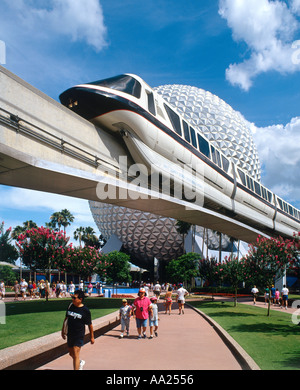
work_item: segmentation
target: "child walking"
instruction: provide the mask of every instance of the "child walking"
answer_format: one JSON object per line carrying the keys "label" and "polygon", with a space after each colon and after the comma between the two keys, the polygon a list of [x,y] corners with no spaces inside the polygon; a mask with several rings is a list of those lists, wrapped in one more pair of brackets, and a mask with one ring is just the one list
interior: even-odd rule
{"label": "child walking", "polygon": [[126,329],[127,336],[129,336],[129,331],[130,319],[132,311],[132,308],[128,303],[126,299],[123,299],[122,302],[122,306],[120,309],[119,314],[119,318],[121,321],[121,331],[120,338],[123,338],[125,329]]}
{"label": "child walking", "polygon": [[158,323],[159,319],[158,315],[157,296],[151,298],[150,299],[152,303],[152,315],[151,313],[149,318],[150,332],[150,338],[151,340],[154,336],[153,335],[153,330],[156,337],[158,337],[158,332],[157,334],[158,327]]}

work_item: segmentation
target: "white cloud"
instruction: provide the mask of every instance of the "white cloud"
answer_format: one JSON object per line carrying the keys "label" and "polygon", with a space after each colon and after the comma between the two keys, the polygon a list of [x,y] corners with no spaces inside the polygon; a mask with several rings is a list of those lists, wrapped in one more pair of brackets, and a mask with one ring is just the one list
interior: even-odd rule
{"label": "white cloud", "polygon": [[70,37],[74,41],[84,41],[98,51],[102,49],[106,46],[106,29],[103,16],[102,8],[99,0],[63,0],[35,1],[31,0],[27,1],[23,0],[5,0],[8,7],[14,11],[14,15],[15,23],[21,23],[25,31],[36,32],[32,39],[40,38],[49,39],[54,34],[59,34]]}
{"label": "white cloud", "polygon": [[252,125],[253,135],[263,169],[262,182],[275,193],[299,207],[300,191],[300,156],[299,152],[300,138],[300,117],[295,117],[287,125],[276,125],[263,128],[259,128]]}
{"label": "white cloud", "polygon": [[273,70],[282,73],[290,73],[300,70],[300,64],[293,61],[294,50],[292,44],[295,38],[295,34],[299,29],[299,23],[295,15],[300,12],[300,0],[293,0],[289,9],[285,2],[277,0],[273,1],[267,0],[219,0],[219,13],[222,18],[226,19],[228,25],[232,30],[233,39],[238,42],[242,42],[246,43],[250,56],[241,63],[235,63],[230,65],[226,72],[226,78],[233,85],[237,85],[247,91],[252,86],[253,80],[259,74]]}

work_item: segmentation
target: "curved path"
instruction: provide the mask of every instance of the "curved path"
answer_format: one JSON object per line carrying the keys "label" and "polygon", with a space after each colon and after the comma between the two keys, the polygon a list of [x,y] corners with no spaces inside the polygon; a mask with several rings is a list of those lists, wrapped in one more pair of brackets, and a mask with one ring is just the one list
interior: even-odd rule
{"label": "curved path", "polygon": [[[163,304],[159,302],[159,313],[160,319],[159,323],[158,336],[150,339],[149,327],[147,330],[147,338],[138,340],[134,318],[130,323],[130,335],[120,340],[120,325],[109,331],[96,339],[94,345],[86,344],[81,350],[80,358],[86,361],[84,370],[242,370],[241,366],[224,342],[214,329],[201,315],[191,308],[185,307],[184,315],[178,315],[177,303],[173,303],[171,315],[165,314]],[[39,368],[39,370],[72,370],[72,360],[69,355],[65,355]]]}

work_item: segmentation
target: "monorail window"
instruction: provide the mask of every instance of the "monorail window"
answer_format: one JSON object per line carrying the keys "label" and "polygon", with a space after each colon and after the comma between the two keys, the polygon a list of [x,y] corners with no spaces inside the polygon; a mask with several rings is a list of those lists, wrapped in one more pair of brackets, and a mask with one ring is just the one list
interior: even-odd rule
{"label": "monorail window", "polygon": [[250,190],[254,192],[253,179],[246,175],[247,185],[247,186]]}
{"label": "monorail window", "polygon": [[165,104],[164,104],[166,111],[173,126],[173,127],[177,134],[182,135],[180,120],[179,116],[169,107]]}
{"label": "monorail window", "polygon": [[255,193],[260,196],[261,196],[261,191],[259,183],[258,183],[255,181],[254,180]]}
{"label": "monorail window", "polygon": [[120,75],[114,77],[90,83],[88,84],[102,86],[108,88],[114,89],[131,95],[137,98],[140,98],[141,92],[141,84],[134,78],[128,75]]}
{"label": "monorail window", "polygon": [[279,206],[280,206],[281,210],[283,210],[283,204],[281,199],[279,198],[277,198]]}
{"label": "monorail window", "polygon": [[155,108],[153,93],[151,92],[146,91],[147,96],[148,100],[148,106],[149,112],[153,114],[154,115],[156,115]]}
{"label": "monorail window", "polygon": [[195,130],[191,127],[190,128],[190,132],[191,136],[192,144],[196,149],[197,147],[197,143]]}
{"label": "monorail window", "polygon": [[269,191],[267,191],[268,196],[268,200],[271,204],[273,199],[273,194]]}
{"label": "monorail window", "polygon": [[229,169],[229,161],[224,155],[220,155],[222,156],[223,170],[227,173]]}
{"label": "monorail window", "polygon": [[239,169],[238,168],[238,172],[241,180],[244,186],[246,186],[246,177],[244,172]]}
{"label": "monorail window", "polygon": [[211,153],[213,162],[217,165],[221,167],[220,155],[218,151],[211,145]]}
{"label": "monorail window", "polygon": [[184,135],[186,141],[190,143],[190,135],[188,125],[185,121],[182,121],[183,125]]}
{"label": "monorail window", "polygon": [[293,211],[292,206],[288,205],[289,214],[293,216]]}
{"label": "monorail window", "polygon": [[[210,154],[209,145],[208,141],[201,136],[201,135],[197,133],[199,148],[200,152],[204,154],[206,157],[210,158]],[[220,155],[217,157],[219,158],[219,162],[218,164],[221,168],[221,164]]]}

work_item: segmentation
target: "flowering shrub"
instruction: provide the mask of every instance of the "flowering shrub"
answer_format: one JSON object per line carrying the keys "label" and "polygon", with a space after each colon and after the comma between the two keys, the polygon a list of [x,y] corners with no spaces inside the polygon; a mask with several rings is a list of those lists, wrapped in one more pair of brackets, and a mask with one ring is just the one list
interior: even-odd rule
{"label": "flowering shrub", "polygon": [[[280,237],[276,238],[266,238],[259,235],[255,244],[249,246],[250,248],[248,253],[243,260],[243,271],[244,279],[251,281],[255,284],[260,286],[264,286],[270,289],[276,280],[280,279],[285,274],[286,270],[292,266],[296,261],[296,253],[299,243],[295,238],[291,240]],[[269,302],[268,315],[270,314],[270,300]]]}
{"label": "flowering shrub", "polygon": [[106,276],[108,264],[106,261],[105,256],[101,254],[99,250],[93,247],[86,246],[88,247],[71,248],[68,252],[67,255],[64,259],[61,269],[67,272],[76,274],[80,275],[84,278],[89,278],[92,274],[97,273],[103,278],[107,277]]}
{"label": "flowering shrub", "polygon": [[64,232],[56,232],[48,228],[40,227],[29,229],[17,237],[16,244],[24,265],[28,266],[32,270],[42,270],[46,273],[52,268],[58,268],[67,251],[69,237],[65,236]]}

